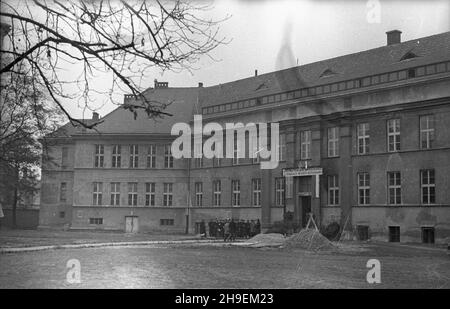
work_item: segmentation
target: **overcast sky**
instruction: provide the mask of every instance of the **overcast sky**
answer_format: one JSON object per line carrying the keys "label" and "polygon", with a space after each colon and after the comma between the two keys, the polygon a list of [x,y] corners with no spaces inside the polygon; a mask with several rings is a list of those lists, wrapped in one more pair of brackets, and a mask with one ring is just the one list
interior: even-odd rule
{"label": "overcast sky", "polygon": [[[169,82],[169,87],[194,87],[200,82],[208,86],[253,76],[255,68],[261,74],[296,65],[297,61],[299,65],[386,45],[386,31],[397,29],[402,31],[402,41],[418,38],[444,32],[450,30],[450,0],[442,0],[420,1],[421,0],[399,1],[381,0],[379,18],[374,14],[377,0],[362,0],[338,1],[316,0],[305,1],[285,0],[214,0],[214,7],[209,13],[215,18],[221,18],[227,15],[232,15],[221,27],[221,34],[233,40],[227,45],[221,46],[211,54],[220,61],[215,62],[206,57],[196,64],[197,69],[192,74],[188,72],[176,73],[167,72],[163,75],[155,70],[154,76],[149,82],[149,86],[153,86],[153,78]],[[117,107],[112,104],[106,104],[98,111],[102,116]],[[73,115],[82,118],[82,111],[72,104],[69,108]],[[90,112],[83,116],[90,119]]]}

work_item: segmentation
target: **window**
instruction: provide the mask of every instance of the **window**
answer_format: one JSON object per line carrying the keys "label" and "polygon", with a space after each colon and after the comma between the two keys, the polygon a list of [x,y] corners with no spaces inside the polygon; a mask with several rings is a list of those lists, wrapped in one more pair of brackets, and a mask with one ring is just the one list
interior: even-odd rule
{"label": "window", "polygon": [[261,179],[259,178],[255,178],[257,179],[252,179],[252,205],[255,206],[261,206]]}
{"label": "window", "polygon": [[[213,166],[216,167],[222,166],[221,165],[221,158],[219,157],[214,156],[212,160],[213,160]],[[215,151],[217,146],[215,142],[212,147],[212,150]],[[222,154],[223,156],[223,153]]]}
{"label": "window", "polygon": [[328,128],[328,157],[335,157],[339,155],[339,138],[338,134],[339,132],[339,128],[337,127],[331,127],[333,128]]}
{"label": "window", "polygon": [[171,183],[164,183],[163,186],[164,191],[163,192],[163,206],[172,206],[173,201],[172,191],[173,193],[173,184]]}
{"label": "window", "polygon": [[398,226],[389,226],[389,242],[400,242],[400,227]]}
{"label": "window", "polygon": [[388,172],[388,198],[389,204],[393,204],[393,205],[397,204],[401,204],[401,173],[399,172]]}
{"label": "window", "polygon": [[286,140],[286,135],[284,134],[280,134],[278,154],[279,158],[278,158],[280,162],[285,160],[286,148],[286,143],[285,138]]}
{"label": "window", "polygon": [[239,163],[239,159],[238,154],[239,150],[238,143],[237,134],[235,131],[234,136],[233,155],[232,164],[234,165],[238,165]]}
{"label": "window", "polygon": [[93,185],[93,205],[97,206],[102,205],[102,188],[103,186],[101,182],[94,182]]}
{"label": "window", "polygon": [[221,206],[221,181],[219,180],[215,180],[213,183],[213,202],[214,206]]}
{"label": "window", "polygon": [[148,146],[147,159],[147,168],[155,168],[156,164],[156,145],[150,145]]}
{"label": "window", "polygon": [[282,177],[275,179],[275,192],[276,202],[276,206],[283,206],[285,201],[285,179]]}
{"label": "window", "polygon": [[357,225],[357,236],[359,241],[367,241],[369,238],[369,226],[363,225]]}
{"label": "window", "polygon": [[128,184],[128,206],[137,206],[137,201],[138,197],[137,188],[138,184],[135,182],[131,182],[129,183]]}
{"label": "window", "polygon": [[423,149],[429,149],[433,147],[434,137],[435,133],[434,124],[434,116],[432,115],[428,115],[424,116],[420,116],[420,148]]}
{"label": "window", "polygon": [[98,168],[99,167],[103,167],[104,165],[104,145],[95,145],[95,152],[94,167]]}
{"label": "window", "polygon": [[362,155],[363,154],[367,154],[369,151],[369,124],[367,123],[362,123],[357,125],[357,140],[358,154]]}
{"label": "window", "polygon": [[238,180],[232,180],[232,206],[240,206],[240,181]]}
{"label": "window", "polygon": [[388,140],[388,151],[391,152],[399,151],[400,149],[400,119],[390,119],[392,120],[388,120],[387,124]]}
{"label": "window", "polygon": [[66,202],[67,198],[67,183],[63,182],[60,185],[60,202]]}
{"label": "window", "polygon": [[259,152],[255,154],[254,158],[252,158],[252,163],[255,164],[259,164],[260,162],[260,157]]}
{"label": "window", "polygon": [[194,149],[194,158],[195,168],[201,168],[203,167],[202,146],[202,141],[198,142],[195,142]]}
{"label": "window", "polygon": [[366,205],[370,204],[370,177],[369,173],[358,173],[358,203],[361,205]]}
{"label": "window", "polygon": [[171,145],[169,144],[164,146],[164,166],[166,168],[173,168],[173,157],[171,153]]}
{"label": "window", "polygon": [[332,176],[328,176],[328,204],[331,205],[339,205],[339,189],[338,176],[336,175],[330,175]]}
{"label": "window", "polygon": [[[254,142],[250,142],[250,135],[247,142],[246,140],[246,144],[248,141],[249,152],[248,150],[249,156],[249,157],[253,156],[252,161],[253,164],[259,164],[260,162],[260,157],[259,152],[260,154],[259,141],[259,136],[257,132],[256,135]],[[258,132],[258,125],[256,125],[257,130]]]}
{"label": "window", "polygon": [[130,145],[130,163],[129,167],[132,168],[138,168],[138,145]]}
{"label": "window", "polygon": [[422,170],[421,173],[421,187],[422,203],[425,204],[434,204],[435,202],[435,173],[434,169],[430,169],[426,170]]}
{"label": "window", "polygon": [[115,168],[120,168],[121,166],[121,145],[113,145],[112,154],[112,167]]}
{"label": "window", "polygon": [[64,211],[60,211],[59,214],[59,218],[61,218],[61,219],[65,218],[65,212]]}
{"label": "window", "polygon": [[113,182],[109,185],[111,185],[111,200],[110,204],[113,206],[119,206],[120,204],[120,183],[118,182]]}
{"label": "window", "polygon": [[103,223],[103,218],[89,218],[89,224],[98,225],[102,225]]}
{"label": "window", "polygon": [[309,130],[307,131],[301,131],[300,134],[300,156],[301,160],[304,160],[311,159],[311,131]]}
{"label": "window", "polygon": [[62,169],[66,169],[68,165],[68,147],[62,147],[62,152],[61,163],[61,167]]}
{"label": "window", "polygon": [[434,227],[423,227],[421,228],[422,232],[422,243],[433,244],[434,244],[435,240],[434,241],[435,235],[435,231]]}
{"label": "window", "polygon": [[416,54],[410,51],[408,52],[404,55],[401,57],[400,61],[402,61],[415,58],[418,57]]}
{"label": "window", "polygon": [[145,190],[145,206],[155,206],[155,183],[146,183],[145,185],[146,189]]}
{"label": "window", "polygon": [[160,225],[163,226],[170,226],[172,225],[173,227],[174,223],[174,219],[160,219]]}
{"label": "window", "polygon": [[203,166],[203,158],[195,158],[195,167],[198,168],[202,168]]}
{"label": "window", "polygon": [[203,186],[202,182],[196,182],[195,185],[195,201],[196,206],[203,206]]}

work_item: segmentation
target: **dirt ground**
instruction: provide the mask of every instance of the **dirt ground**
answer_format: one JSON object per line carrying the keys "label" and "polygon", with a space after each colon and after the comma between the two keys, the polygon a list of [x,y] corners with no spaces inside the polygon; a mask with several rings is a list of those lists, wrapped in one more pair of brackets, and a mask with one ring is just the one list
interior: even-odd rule
{"label": "dirt ground", "polygon": [[190,235],[146,234],[127,234],[122,232],[100,231],[65,231],[43,230],[22,230],[2,229],[0,232],[0,248],[17,247],[24,247],[50,245],[82,244],[91,243],[116,242],[144,241],[163,240],[174,240],[197,239],[197,236]]}
{"label": "dirt ground", "polygon": [[[221,244],[175,245],[159,245],[143,247],[123,247],[47,250],[48,251],[7,254],[0,254],[0,288],[450,288],[450,258],[444,250],[427,250],[423,248],[381,243],[357,244],[358,250],[344,250],[337,252],[309,252],[304,250],[262,249],[239,247]],[[366,280],[368,269],[365,265],[369,259],[378,259],[381,264],[381,284],[369,284]],[[66,279],[67,271],[66,264],[69,259],[77,259],[80,263],[81,283],[69,284]]]}

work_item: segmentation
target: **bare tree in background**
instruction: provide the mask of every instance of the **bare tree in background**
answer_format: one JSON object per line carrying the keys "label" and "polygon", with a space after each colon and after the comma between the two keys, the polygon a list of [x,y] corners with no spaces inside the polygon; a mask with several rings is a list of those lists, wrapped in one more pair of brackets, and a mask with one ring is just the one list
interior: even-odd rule
{"label": "bare tree in background", "polygon": [[[117,93],[130,93],[139,103],[124,106],[136,114],[136,109],[144,109],[150,117],[169,115],[164,112],[165,104],[157,102],[143,96],[142,91],[146,89],[149,75],[156,72],[152,69],[177,71],[194,69],[193,65],[202,55],[206,55],[220,44],[226,43],[223,38],[218,37],[219,26],[221,21],[211,20],[201,17],[211,7],[203,4],[196,4],[180,0],[163,2],[156,0],[152,1],[140,0],[109,0],[88,1],[78,0],[25,0],[21,1],[1,1],[0,22],[9,24],[11,28],[1,49],[2,59],[0,74],[1,78],[8,74],[15,74],[32,76],[34,82],[40,85],[74,125],[81,125],[87,128],[93,128],[97,123],[88,123],[72,118],[64,106],[67,101],[76,102],[86,108],[90,108],[93,94],[101,93],[114,103],[120,104]],[[107,89],[99,89],[95,84],[95,78],[106,73],[110,77]],[[67,74],[67,67],[80,69],[76,76]]]}

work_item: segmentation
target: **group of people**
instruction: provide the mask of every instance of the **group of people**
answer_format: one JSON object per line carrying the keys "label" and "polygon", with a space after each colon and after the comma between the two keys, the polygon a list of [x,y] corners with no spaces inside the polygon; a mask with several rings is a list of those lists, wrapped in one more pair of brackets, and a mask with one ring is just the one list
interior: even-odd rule
{"label": "group of people", "polygon": [[261,231],[261,225],[259,219],[255,220],[239,220],[229,219],[221,220],[217,219],[213,221],[209,221],[207,225],[204,220],[200,223],[200,234],[204,235],[204,236],[208,235],[215,238],[222,238],[226,241],[232,241],[238,238],[250,238],[260,233]]}

